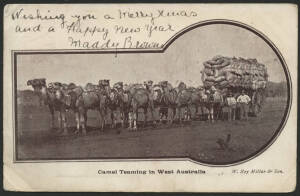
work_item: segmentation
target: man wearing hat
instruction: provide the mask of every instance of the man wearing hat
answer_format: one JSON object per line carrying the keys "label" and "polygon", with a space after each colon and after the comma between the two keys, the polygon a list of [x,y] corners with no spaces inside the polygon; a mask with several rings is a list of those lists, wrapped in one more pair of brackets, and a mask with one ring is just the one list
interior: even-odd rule
{"label": "man wearing hat", "polygon": [[251,100],[251,98],[246,94],[245,93],[245,89],[244,91],[243,89],[241,94],[237,99],[237,103],[239,104],[240,110],[240,118],[241,120],[245,117],[246,120],[248,120],[249,104]]}
{"label": "man wearing hat", "polygon": [[234,97],[232,92],[229,92],[229,93],[226,99],[226,103],[228,107],[228,121],[235,120],[236,110],[236,105],[237,101],[236,101],[235,97]]}

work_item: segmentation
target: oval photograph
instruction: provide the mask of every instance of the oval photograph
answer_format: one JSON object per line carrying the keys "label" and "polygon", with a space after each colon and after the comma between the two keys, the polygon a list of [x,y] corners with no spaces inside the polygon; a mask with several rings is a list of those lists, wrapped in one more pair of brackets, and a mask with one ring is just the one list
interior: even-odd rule
{"label": "oval photograph", "polygon": [[254,158],[267,149],[279,135],[288,115],[290,104],[290,82],[288,70],[278,50],[265,36],[246,25],[234,22],[210,22],[196,24],[179,33],[170,40],[163,51],[153,52],[130,51],[117,53],[98,52],[71,53],[63,52],[20,52],[15,55],[14,73],[16,102],[15,107],[15,137],[16,161],[67,160],[89,160],[100,161],[105,159],[116,160],[133,160],[162,159],[171,161],[181,159],[208,165],[219,166],[237,164]]}

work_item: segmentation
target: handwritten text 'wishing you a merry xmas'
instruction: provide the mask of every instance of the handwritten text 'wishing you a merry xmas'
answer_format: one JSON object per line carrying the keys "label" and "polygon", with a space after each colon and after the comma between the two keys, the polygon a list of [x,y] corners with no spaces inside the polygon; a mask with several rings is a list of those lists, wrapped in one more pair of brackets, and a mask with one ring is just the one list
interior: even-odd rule
{"label": "handwritten text 'wishing you a merry xmas'", "polygon": [[[163,23],[159,21],[160,18],[175,17],[183,17],[188,18],[197,16],[196,11],[186,10],[174,10],[168,11],[161,9],[147,12],[138,10],[123,10],[119,9],[109,13],[105,13],[100,16],[90,13],[79,14],[75,13],[73,14],[57,13],[54,11],[46,9],[46,10],[35,9],[34,11],[29,11],[21,8],[12,13],[11,18],[12,20],[17,22],[14,29],[15,33],[37,33],[42,32],[51,33],[60,32],[61,36],[65,36],[68,43],[72,48],[94,49],[123,48],[162,48],[163,44],[158,42],[148,41],[155,33],[169,33],[177,31],[172,23]],[[131,20],[138,21],[133,24],[126,26],[126,22]],[[121,40],[115,40],[114,37],[121,37]],[[142,39],[138,39],[135,37],[142,37]]]}

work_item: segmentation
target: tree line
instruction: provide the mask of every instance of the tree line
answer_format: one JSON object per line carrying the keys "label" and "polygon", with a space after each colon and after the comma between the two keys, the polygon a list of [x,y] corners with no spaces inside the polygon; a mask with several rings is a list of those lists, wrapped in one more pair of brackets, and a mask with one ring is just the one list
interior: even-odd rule
{"label": "tree line", "polygon": [[286,97],[288,92],[287,89],[287,82],[273,82],[269,81],[267,82],[266,91],[266,96],[269,97]]}

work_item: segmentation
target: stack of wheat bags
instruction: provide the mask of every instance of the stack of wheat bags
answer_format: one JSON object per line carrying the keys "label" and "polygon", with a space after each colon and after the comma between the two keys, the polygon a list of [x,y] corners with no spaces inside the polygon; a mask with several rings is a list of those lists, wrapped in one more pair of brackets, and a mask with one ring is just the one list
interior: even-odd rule
{"label": "stack of wheat bags", "polygon": [[201,71],[203,84],[205,87],[209,87],[213,85],[220,89],[231,87],[256,90],[261,88],[265,88],[268,78],[267,70],[265,65],[258,63],[256,59],[231,58],[227,57],[220,56],[216,56],[210,60],[203,63],[204,69]]}

